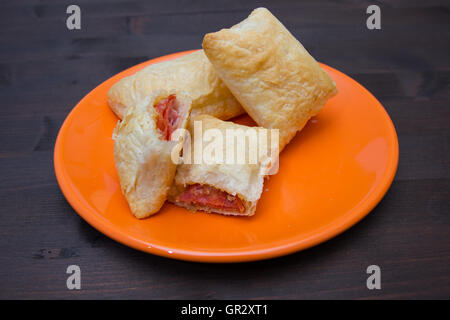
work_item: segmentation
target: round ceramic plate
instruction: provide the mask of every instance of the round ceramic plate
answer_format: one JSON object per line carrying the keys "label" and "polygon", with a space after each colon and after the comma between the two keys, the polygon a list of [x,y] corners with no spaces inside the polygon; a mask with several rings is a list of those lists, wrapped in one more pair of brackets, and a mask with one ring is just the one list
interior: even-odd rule
{"label": "round ceramic plate", "polygon": [[[145,62],[122,72],[109,79],[93,90],[79,102],[64,121],[56,142],[54,157],[56,176],[63,193],[76,212],[91,225],[106,235],[128,246],[157,255],[178,259],[207,262],[234,262],[264,259],[283,255],[304,249],[325,241],[351,227],[371,211],[387,191],[394,177],[398,161],[398,141],[392,121],[382,106],[366,89],[346,75],[326,65],[321,65],[335,81],[339,91],[291,142],[280,155],[279,172],[265,181],[264,189],[254,217],[231,217],[200,212],[194,213],[168,203],[155,215],[142,221],[134,218],[121,192],[117,173],[114,165],[112,132],[118,120],[108,107],[107,93],[112,84],[148,65],[176,58],[190,52],[180,52]],[[243,124],[253,125],[252,120],[247,115],[233,120]]]}

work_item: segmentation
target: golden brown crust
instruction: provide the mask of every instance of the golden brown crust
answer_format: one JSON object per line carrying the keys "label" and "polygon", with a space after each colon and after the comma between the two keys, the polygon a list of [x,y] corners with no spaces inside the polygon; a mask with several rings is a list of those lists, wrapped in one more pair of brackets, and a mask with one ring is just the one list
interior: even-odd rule
{"label": "golden brown crust", "polygon": [[205,52],[218,74],[251,117],[261,126],[268,128],[280,128],[280,151],[294,137],[296,132],[302,129],[311,116],[315,115],[329,98],[337,93],[334,81],[330,77],[281,23],[266,8],[258,8],[245,20],[229,29],[223,29],[218,32],[208,34],[204,37],[203,46]]}
{"label": "golden brown crust", "polygon": [[204,54],[203,49],[170,61],[154,64],[147,67],[128,77],[122,79],[112,86],[108,93],[108,101],[111,108],[118,117],[122,119],[126,108],[135,104],[140,100],[155,90],[162,89],[184,91],[190,95],[192,100],[192,116],[203,114],[209,114],[221,119],[226,120],[244,113],[244,111],[237,100],[233,96],[229,90],[217,75],[212,66]]}
{"label": "golden brown crust", "polygon": [[169,201],[177,205],[178,206],[182,207],[194,212],[199,211],[203,211],[209,213],[218,213],[223,215],[232,216],[250,216],[254,215],[256,207],[256,205],[251,209],[246,209],[246,211],[242,213],[233,211],[217,209],[213,209],[209,207],[205,206],[201,206],[197,205],[189,204],[182,202],[176,201],[176,197],[172,199],[169,193],[169,198],[168,196]]}
{"label": "golden brown crust", "polygon": [[[182,142],[167,141],[161,140],[156,125],[156,118],[157,114],[153,105],[170,94],[163,90],[158,90],[143,100],[137,105],[127,109],[123,121],[119,121],[114,131],[114,158],[119,177],[122,192],[126,198],[133,214],[138,218],[145,218],[157,212],[165,201],[176,171],[176,165],[171,159],[172,151],[176,154],[180,152]],[[183,121],[180,127],[184,128],[187,126],[191,104],[190,98],[186,94],[175,92],[171,92],[176,94],[177,101],[184,107]]]}

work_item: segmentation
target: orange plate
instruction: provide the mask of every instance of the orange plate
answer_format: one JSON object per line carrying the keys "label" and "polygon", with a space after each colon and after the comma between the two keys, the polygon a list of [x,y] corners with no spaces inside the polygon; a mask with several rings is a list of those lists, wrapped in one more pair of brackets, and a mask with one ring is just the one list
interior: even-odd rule
{"label": "orange plate", "polygon": [[[283,255],[304,249],[328,240],[355,224],[373,209],[387,191],[394,177],[398,161],[398,142],[393,123],[380,103],[362,86],[344,74],[326,65],[322,65],[336,82],[339,93],[327,103],[321,112],[309,122],[280,155],[280,168],[278,174],[267,179],[254,217],[228,217],[215,214],[194,213],[167,203],[158,214],[143,221],[133,217],[121,192],[113,158],[113,147],[112,132],[118,120],[107,105],[107,92],[112,84],[148,65],[176,58],[189,52],[181,52],[151,60],[128,69],[102,83],[81,100],[68,116],[61,128],[56,143],[54,157],[56,176],[63,193],[73,208],[90,224],[104,234],[130,247],[162,256],[179,259],[206,262],[237,262],[264,259]],[[240,123],[252,124],[252,120],[246,115],[236,120]]]}

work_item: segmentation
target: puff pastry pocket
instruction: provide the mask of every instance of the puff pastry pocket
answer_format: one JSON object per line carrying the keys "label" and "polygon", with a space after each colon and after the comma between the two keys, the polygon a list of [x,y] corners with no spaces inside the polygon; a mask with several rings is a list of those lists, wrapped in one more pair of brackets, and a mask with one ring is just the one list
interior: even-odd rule
{"label": "puff pastry pocket", "polygon": [[108,93],[108,101],[111,108],[121,120],[127,107],[135,105],[138,101],[151,93],[155,90],[164,89],[184,91],[188,93],[192,100],[192,116],[200,114],[209,114],[224,120],[232,118],[245,112],[238,102],[217,75],[214,69],[202,50],[175,59],[151,65],[128,77],[122,79],[112,86]]}
{"label": "puff pastry pocket", "polygon": [[203,41],[203,49],[218,74],[251,117],[261,126],[268,128],[280,128],[280,151],[295,136],[296,132],[302,129],[310,117],[316,114],[328,99],[337,93],[335,83],[293,35],[265,8],[258,8],[253,11],[247,19],[229,29],[223,29],[219,32],[207,34]]}
{"label": "puff pastry pocket", "polygon": [[[179,206],[195,211],[199,210],[227,215],[244,216],[252,216],[255,212],[257,203],[261,196],[265,175],[271,163],[271,154],[269,150],[270,145],[265,147],[268,151],[257,156],[256,161],[251,161],[247,153],[244,163],[234,163],[226,161],[226,152],[234,148],[234,156],[238,153],[238,144],[229,139],[224,139],[222,146],[223,163],[207,163],[205,159],[197,162],[196,155],[191,155],[190,164],[183,163],[178,166],[174,182],[169,194],[168,200]],[[194,127],[201,123],[203,134],[198,134],[197,127],[192,128],[192,122],[190,128],[191,150],[198,153],[198,143],[201,139],[203,146],[204,158],[209,144],[214,142],[205,136],[210,129],[216,130],[215,137],[217,137],[217,132],[221,133],[221,137],[225,138],[227,129],[235,130],[239,129],[244,134],[248,128],[269,131],[265,128],[249,127],[220,120],[207,115],[200,115],[193,119]],[[183,162],[185,159],[185,148],[183,154]],[[258,147],[262,146],[261,142]]]}
{"label": "puff pastry pocket", "polygon": [[[113,133],[114,145],[114,158],[119,177],[122,193],[126,198],[133,214],[138,218],[145,218],[157,212],[165,201],[176,171],[176,166],[183,142],[183,135],[179,141],[170,141],[172,133],[177,129],[186,127],[191,107],[191,99],[184,93],[168,93],[162,89],[141,100],[138,105],[128,108],[122,121],[118,123]],[[175,154],[175,163],[172,159]]]}

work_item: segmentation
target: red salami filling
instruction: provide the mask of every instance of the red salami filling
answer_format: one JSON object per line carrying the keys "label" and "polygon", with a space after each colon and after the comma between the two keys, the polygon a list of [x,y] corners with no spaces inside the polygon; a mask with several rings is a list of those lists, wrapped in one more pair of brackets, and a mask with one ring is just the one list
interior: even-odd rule
{"label": "red salami filling", "polygon": [[158,114],[157,123],[157,127],[162,139],[165,140],[170,140],[171,134],[181,125],[182,119],[181,117],[182,113],[181,107],[174,94],[171,95],[155,104],[154,107]]}
{"label": "red salami filling", "polygon": [[211,186],[198,184],[194,184],[187,187],[187,188],[182,194],[178,196],[177,200],[185,203],[198,205],[216,209],[220,209],[228,211],[232,211],[242,213],[246,210],[241,199],[226,192],[215,188]]}

